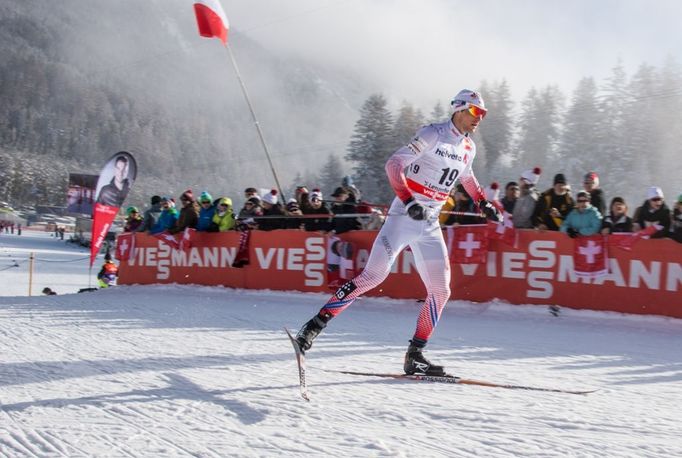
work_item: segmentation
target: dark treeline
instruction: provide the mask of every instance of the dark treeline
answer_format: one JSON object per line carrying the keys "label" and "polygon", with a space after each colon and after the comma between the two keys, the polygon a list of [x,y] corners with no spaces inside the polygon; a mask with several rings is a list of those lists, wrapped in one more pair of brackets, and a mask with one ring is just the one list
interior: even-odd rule
{"label": "dark treeline", "polygon": [[[97,174],[109,156],[120,150],[128,150],[137,157],[140,172],[129,201],[137,204],[146,203],[150,194],[177,196],[187,188],[208,189],[215,193],[235,193],[247,186],[271,187],[274,182],[229,58],[219,41],[199,38],[191,4],[180,0],[61,1],[57,2],[0,0],[0,191],[0,199],[20,204],[46,203],[64,206],[68,172]],[[289,183],[300,170],[322,167],[329,152],[342,152],[361,99],[358,82],[338,72],[330,72],[296,60],[274,55],[243,35],[231,29],[235,52],[282,181]]]}

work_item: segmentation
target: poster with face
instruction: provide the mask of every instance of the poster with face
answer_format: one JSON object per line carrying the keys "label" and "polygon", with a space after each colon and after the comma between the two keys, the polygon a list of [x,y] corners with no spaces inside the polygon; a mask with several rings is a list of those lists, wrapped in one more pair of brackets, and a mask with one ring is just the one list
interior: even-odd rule
{"label": "poster with face", "polygon": [[93,217],[90,267],[99,251],[117,213],[127,196],[135,180],[137,172],[136,161],[129,152],[119,152],[112,156],[103,168],[100,174],[96,189],[96,197],[93,213]]}
{"label": "poster with face", "polygon": [[83,214],[92,215],[93,207],[95,200],[95,193],[99,175],[93,175],[70,173],[67,195],[67,205],[66,212],[70,214]]}
{"label": "poster with face", "polygon": [[96,191],[96,202],[100,204],[112,207],[121,207],[136,177],[137,171],[136,163],[132,155],[126,152],[119,152],[113,156],[105,165],[101,172]]}

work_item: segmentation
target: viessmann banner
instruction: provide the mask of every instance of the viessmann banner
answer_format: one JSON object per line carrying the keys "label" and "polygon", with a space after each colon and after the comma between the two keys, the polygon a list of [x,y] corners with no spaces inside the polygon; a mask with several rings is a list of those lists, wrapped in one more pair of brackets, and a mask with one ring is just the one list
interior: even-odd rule
{"label": "viessmann banner", "polygon": [[[670,240],[641,240],[627,250],[612,246],[608,247],[608,273],[594,278],[577,276],[575,271],[576,253],[574,242],[563,234],[552,232],[518,231],[516,247],[510,246],[496,240],[489,240],[483,262],[474,264],[452,263],[452,298],[481,302],[496,299],[515,304],[558,304],[570,307],[631,313],[664,315],[682,318],[682,245]],[[270,232],[254,231],[250,241],[250,264],[242,268],[232,268],[239,242],[239,233],[196,233],[189,250],[176,250],[144,234],[131,234],[120,240],[126,247],[135,246],[132,252],[118,249],[121,259],[119,284],[169,283],[215,285],[243,288],[327,292],[327,236],[315,233],[283,230]],[[398,298],[421,298],[426,294],[417,272],[411,252],[407,249],[396,260],[388,279],[369,294]],[[355,231],[338,236],[356,246],[353,261],[357,272],[364,267],[377,231]],[[445,234],[450,250],[458,249],[454,243],[471,243],[466,241],[456,242],[452,234]],[[589,250],[586,256],[594,256]]]}

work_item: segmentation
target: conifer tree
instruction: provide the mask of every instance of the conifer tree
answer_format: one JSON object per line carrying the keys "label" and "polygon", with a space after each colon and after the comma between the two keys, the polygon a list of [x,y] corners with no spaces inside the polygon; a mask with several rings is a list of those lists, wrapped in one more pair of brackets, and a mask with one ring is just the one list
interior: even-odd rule
{"label": "conifer tree", "polygon": [[513,161],[511,146],[513,131],[512,112],[513,104],[509,87],[505,79],[496,84],[486,86],[488,92],[482,93],[488,112],[480,128],[481,144],[485,148],[487,169],[492,177],[499,177],[507,175],[507,169]]}
{"label": "conifer tree", "polygon": [[522,103],[517,129],[519,134],[518,142],[516,147],[518,168],[522,169],[537,166],[548,172],[558,172],[561,165],[556,156],[556,146],[560,131],[560,117],[563,104],[563,96],[557,86],[548,86],[539,91],[535,88],[531,88]]}
{"label": "conifer tree", "polygon": [[601,122],[603,118],[598,109],[597,86],[593,78],[587,77],[580,80],[572,97],[570,105],[563,121],[563,130],[559,145],[559,161],[562,173],[566,174],[570,182],[576,185],[575,188],[579,188],[584,174],[592,170],[600,172],[604,165],[599,159],[597,148],[597,143],[602,127]]}
{"label": "conifer tree", "polygon": [[367,200],[378,202],[390,202],[391,192],[386,182],[384,169],[386,160],[392,152],[393,141],[391,137],[393,126],[393,118],[387,107],[387,102],[381,94],[374,94],[367,99],[360,110],[360,117],[355,125],[345,158],[353,163],[354,176],[356,184]]}

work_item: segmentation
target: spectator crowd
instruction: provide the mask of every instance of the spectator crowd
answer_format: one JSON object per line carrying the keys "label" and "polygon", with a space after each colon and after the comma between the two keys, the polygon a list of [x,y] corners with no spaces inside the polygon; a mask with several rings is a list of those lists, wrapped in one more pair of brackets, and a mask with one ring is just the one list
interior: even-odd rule
{"label": "spectator crowd", "polygon": [[[230,197],[214,197],[206,190],[197,197],[190,188],[179,196],[179,209],[174,197],[152,196],[149,208],[142,214],[136,206],[126,208],[126,221],[124,231],[156,234],[166,231],[171,234],[179,233],[188,228],[209,232],[288,229],[323,232],[337,234],[355,230],[378,230],[383,223],[386,206],[371,204],[361,200],[361,193],[354,185],[351,177],[347,176],[327,199],[318,188],[297,187],[293,197],[284,202],[276,189],[259,193],[256,188],[250,187],[244,190],[244,205],[237,212]],[[661,188],[654,186],[647,189],[645,199],[630,216],[628,205],[623,197],[614,196],[607,207],[606,193],[601,188],[598,174],[594,172],[585,173],[581,189],[574,194],[563,172],[555,174],[551,187],[542,192],[536,188],[542,172],[539,166],[523,172],[517,181],[509,181],[502,191],[496,181],[485,189],[486,198],[503,211],[515,228],[557,231],[565,232],[569,237],[632,232],[648,229],[652,238],[671,238],[682,244],[682,195],[678,196],[671,209],[666,203]],[[439,218],[442,226],[485,223],[485,217],[462,185],[457,185],[450,194]]]}

